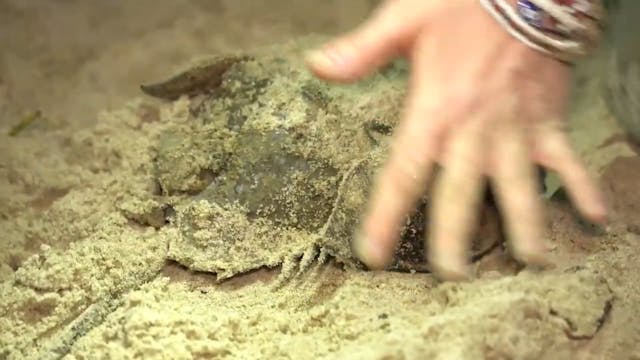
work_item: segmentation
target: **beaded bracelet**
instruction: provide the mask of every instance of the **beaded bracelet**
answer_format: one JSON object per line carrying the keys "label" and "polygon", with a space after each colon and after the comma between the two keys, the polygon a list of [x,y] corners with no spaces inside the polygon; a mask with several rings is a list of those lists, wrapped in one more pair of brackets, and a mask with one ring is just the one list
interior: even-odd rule
{"label": "beaded bracelet", "polygon": [[515,1],[505,0],[479,0],[483,6],[509,33],[527,45],[561,61],[571,63],[591,52],[599,44],[606,13],[600,0],[518,0],[513,7]]}

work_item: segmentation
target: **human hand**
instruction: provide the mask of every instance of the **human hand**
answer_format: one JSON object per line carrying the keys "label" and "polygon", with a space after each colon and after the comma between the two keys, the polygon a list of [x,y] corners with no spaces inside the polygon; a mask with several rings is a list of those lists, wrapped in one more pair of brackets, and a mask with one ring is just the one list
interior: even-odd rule
{"label": "human hand", "polygon": [[559,173],[576,207],[589,219],[600,224],[606,220],[606,207],[599,191],[574,153],[564,130],[571,71],[568,66],[528,47],[507,33],[481,6],[477,0],[387,0],[371,18],[356,30],[336,39],[309,56],[308,63],[314,74],[327,80],[348,82],[360,79],[397,56],[407,56],[412,66],[409,94],[402,119],[394,135],[390,156],[377,178],[370,204],[354,246],[359,256],[370,268],[383,268],[391,261],[401,225],[430,180],[435,163],[439,163],[443,169],[435,180],[431,205],[430,232],[428,236],[429,261],[437,275],[446,280],[466,279],[469,275],[467,255],[469,236],[475,225],[485,177],[489,179],[505,219],[506,229],[513,256],[524,263],[538,265],[545,264],[546,243],[543,239],[544,220],[535,164],[539,164]]}

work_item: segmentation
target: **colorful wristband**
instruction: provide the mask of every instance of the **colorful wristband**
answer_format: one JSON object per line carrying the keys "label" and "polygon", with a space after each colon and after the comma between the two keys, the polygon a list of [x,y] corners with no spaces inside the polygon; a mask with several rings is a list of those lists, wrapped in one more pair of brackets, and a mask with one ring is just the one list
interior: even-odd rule
{"label": "colorful wristband", "polygon": [[485,9],[510,33],[528,46],[565,62],[572,62],[588,54],[599,44],[605,12],[600,0],[519,0],[515,1],[503,0],[480,0]]}

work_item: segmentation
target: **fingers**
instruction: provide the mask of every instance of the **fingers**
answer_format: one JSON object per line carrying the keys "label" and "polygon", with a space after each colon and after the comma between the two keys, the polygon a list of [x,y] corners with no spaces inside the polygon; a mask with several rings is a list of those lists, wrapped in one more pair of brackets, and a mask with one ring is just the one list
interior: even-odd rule
{"label": "fingers", "polygon": [[427,239],[428,245],[429,262],[436,274],[445,280],[461,280],[469,278],[468,262],[469,258],[468,250],[469,246],[468,241],[472,232],[476,225],[477,213],[482,196],[482,169],[483,165],[481,123],[478,119],[472,119],[456,129],[450,135],[447,148],[443,157],[444,171],[436,181],[431,202],[431,216],[430,233]]}
{"label": "fingers", "polygon": [[372,72],[398,55],[417,33],[422,26],[427,15],[437,2],[420,0],[396,0],[386,2],[371,18],[355,30],[334,40],[320,49],[309,54],[307,62],[313,72],[318,76],[325,79],[339,81],[354,81]]}
{"label": "fingers", "polygon": [[588,219],[596,223],[601,224],[606,223],[607,213],[607,207],[600,191],[589,175],[586,169],[574,153],[570,144],[565,134],[557,127],[548,126],[548,127],[538,130],[536,146],[540,163],[558,173],[568,192],[573,202],[582,214]]}
{"label": "fingers", "polygon": [[499,140],[494,141],[491,154],[492,158],[492,183],[498,204],[505,221],[505,229],[509,238],[514,257],[522,262],[533,265],[545,265],[549,262],[545,259],[546,247],[542,232],[544,228],[541,193],[535,168],[531,162],[526,139],[523,129],[519,128],[516,121],[505,121],[493,131]]}
{"label": "fingers", "polygon": [[425,97],[426,92],[423,88],[427,86],[424,82],[416,81],[416,88],[411,92],[404,117],[395,133],[389,157],[377,176],[367,212],[361,229],[355,240],[355,249],[361,260],[374,269],[384,268],[392,258],[392,254],[399,237],[399,232],[402,224],[424,190],[431,173],[441,126],[440,114],[435,112]]}

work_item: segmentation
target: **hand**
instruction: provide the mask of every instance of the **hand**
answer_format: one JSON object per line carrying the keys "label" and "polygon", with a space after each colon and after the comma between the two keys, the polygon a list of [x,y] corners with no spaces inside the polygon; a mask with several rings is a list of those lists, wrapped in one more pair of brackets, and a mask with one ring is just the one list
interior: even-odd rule
{"label": "hand", "polygon": [[349,82],[362,78],[397,56],[406,56],[412,64],[409,94],[401,121],[395,132],[389,159],[378,175],[369,208],[356,241],[356,252],[370,268],[382,268],[391,261],[402,223],[429,181],[436,162],[444,169],[435,180],[430,212],[429,261],[437,275],[446,280],[466,279],[469,275],[467,250],[470,233],[475,225],[485,178],[489,179],[504,217],[513,256],[527,264],[545,265],[546,243],[543,239],[544,220],[535,164],[539,164],[559,173],[574,203],[587,218],[600,224],[606,220],[606,207],[597,188],[573,151],[564,130],[571,72],[569,67],[526,46],[510,35],[483,9],[477,0],[389,0],[365,23],[354,31],[334,40],[309,56],[308,63],[316,75],[327,80]]}

